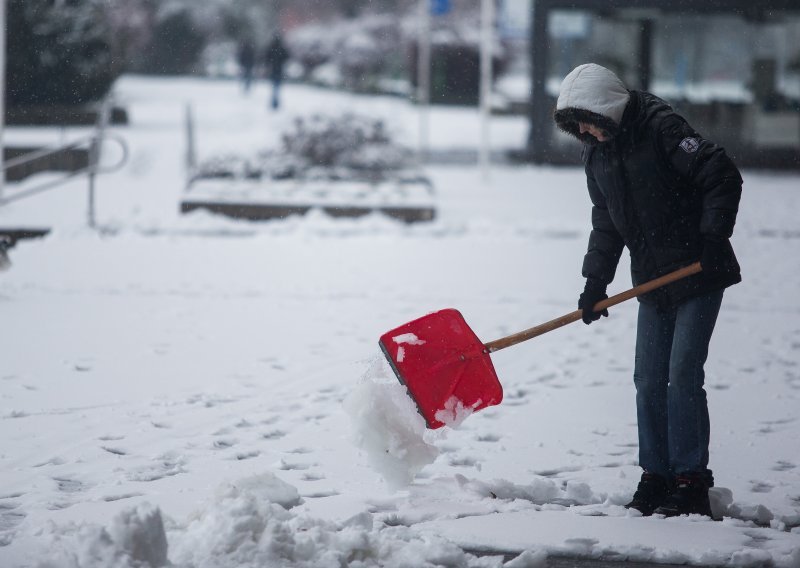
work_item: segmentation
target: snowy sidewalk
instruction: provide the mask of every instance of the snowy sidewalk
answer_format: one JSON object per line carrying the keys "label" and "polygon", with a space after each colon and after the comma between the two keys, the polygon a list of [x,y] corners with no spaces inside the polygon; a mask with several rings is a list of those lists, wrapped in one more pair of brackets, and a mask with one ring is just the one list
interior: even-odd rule
{"label": "snowy sidewalk", "polygon": [[[454,306],[486,342],[570,312],[582,287],[580,267],[588,233],[590,208],[581,169],[495,167],[487,183],[475,167],[431,167],[439,215],[434,223],[410,227],[381,216],[334,220],[320,213],[266,223],[237,222],[201,213],[181,216],[177,209],[184,186],[183,106],[190,100],[197,112],[201,156],[274,144],[279,122],[324,108],[357,109],[401,127],[413,145],[416,110],[399,99],[374,99],[287,85],[287,109],[270,114],[264,84],[244,100],[235,82],[125,77],[118,92],[129,105],[131,125],[118,131],[131,143],[131,160],[124,170],[98,180],[98,233],[85,229],[85,186],[82,182],[0,209],[0,225],[43,223],[55,229],[46,239],[19,243],[11,252],[12,267],[0,277],[0,565],[5,566],[297,566],[503,566],[502,555],[476,556],[463,551],[525,552],[508,566],[543,566],[550,554],[717,566],[797,568],[800,564],[800,422],[797,411],[800,394],[800,261],[796,216],[800,203],[796,175],[745,173],[745,191],[734,240],[745,281],[726,292],[706,371],[712,422],[711,460],[726,520],[637,518],[623,510],[638,480],[632,362],[636,303],[622,304],[597,326],[572,325],[492,356],[506,394],[502,404],[468,417],[459,428],[426,433],[411,423],[403,436],[372,432],[389,445],[378,457],[356,442],[365,435],[364,423],[353,419],[353,403],[386,425],[396,416],[384,389],[397,386],[376,344],[381,333],[428,312]],[[478,132],[476,111],[444,108],[432,110],[435,145],[443,149]],[[498,147],[516,147],[526,124],[508,118],[493,130]],[[627,260],[622,261],[612,291],[628,288]],[[398,487],[389,483],[412,474],[413,483]]]}

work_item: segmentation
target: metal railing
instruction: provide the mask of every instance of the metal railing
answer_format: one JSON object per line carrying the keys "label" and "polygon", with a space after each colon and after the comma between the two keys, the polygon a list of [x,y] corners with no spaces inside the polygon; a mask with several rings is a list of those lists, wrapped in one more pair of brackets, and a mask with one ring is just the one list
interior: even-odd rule
{"label": "metal railing", "polygon": [[[0,196],[0,206],[41,193],[59,186],[78,176],[87,175],[88,185],[87,223],[92,228],[96,227],[95,210],[95,203],[96,175],[116,172],[127,162],[129,151],[126,141],[120,136],[106,132],[111,108],[110,100],[106,100],[103,104],[93,133],[89,136],[83,137],[72,142],[55,148],[46,148],[27,153],[23,155],[4,162],[0,159],[0,169],[5,174],[9,169],[31,163],[56,154],[88,146],[88,166],[67,173],[59,178],[7,195],[9,184],[4,185],[4,194]],[[121,155],[117,162],[111,165],[101,165],[102,146],[105,141],[110,141],[120,145]]]}

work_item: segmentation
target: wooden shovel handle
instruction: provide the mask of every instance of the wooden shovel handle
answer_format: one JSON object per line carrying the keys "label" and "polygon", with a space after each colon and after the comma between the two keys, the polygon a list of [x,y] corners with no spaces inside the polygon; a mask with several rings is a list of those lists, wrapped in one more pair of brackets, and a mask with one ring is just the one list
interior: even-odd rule
{"label": "wooden shovel handle", "polygon": [[[608,308],[694,274],[699,273],[702,269],[699,261],[690,265],[645,283],[601,301],[594,306],[594,311],[601,311]],[[577,310],[568,314],[518,333],[486,343],[484,347],[491,353],[517,344],[582,319],[582,310]]]}

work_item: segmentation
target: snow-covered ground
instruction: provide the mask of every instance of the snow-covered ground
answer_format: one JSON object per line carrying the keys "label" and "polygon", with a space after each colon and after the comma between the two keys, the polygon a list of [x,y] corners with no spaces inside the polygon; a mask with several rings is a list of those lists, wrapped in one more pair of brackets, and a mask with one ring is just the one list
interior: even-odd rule
{"label": "snow-covered ground", "polygon": [[[433,223],[408,226],[376,214],[355,220],[328,218],[322,213],[262,223],[237,222],[198,212],[181,217],[177,209],[184,187],[184,106],[190,102],[196,115],[200,157],[272,146],[294,115],[350,109],[384,118],[399,138],[413,147],[419,122],[415,109],[399,99],[363,97],[288,85],[283,110],[268,111],[266,85],[244,98],[235,82],[124,77],[116,89],[131,114],[131,125],[114,129],[131,144],[131,160],[121,171],[98,179],[97,216],[102,232],[85,228],[85,179],[0,209],[0,227],[52,226],[49,238],[19,243],[11,252],[12,267],[0,275],[0,566],[502,566],[504,551],[509,566],[545,566],[546,556],[567,555],[719,566],[800,566],[800,249],[798,176],[745,172],[745,190],[734,240],[745,282],[727,291],[706,371],[711,411],[715,509],[725,520],[638,518],[623,509],[638,480],[632,363],[636,304],[628,301],[594,326],[574,324],[491,356],[506,392],[504,403],[468,416],[459,427],[426,432],[403,396],[377,345],[381,333],[441,307],[458,308],[482,340],[493,340],[572,311],[582,286],[580,267],[588,233],[589,205],[579,168],[496,167],[486,181],[475,166],[429,167],[439,215]],[[432,148],[476,148],[481,125],[473,109],[436,108],[430,113]],[[528,131],[524,118],[496,118],[491,131],[495,148],[520,148]],[[56,142],[83,132],[12,128],[6,139]],[[630,287],[625,260],[612,289]]]}

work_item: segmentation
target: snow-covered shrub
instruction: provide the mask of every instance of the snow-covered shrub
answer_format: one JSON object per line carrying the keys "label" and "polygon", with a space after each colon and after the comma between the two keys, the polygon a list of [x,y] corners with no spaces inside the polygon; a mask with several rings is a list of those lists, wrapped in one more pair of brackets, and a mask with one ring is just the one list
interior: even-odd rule
{"label": "snow-covered shrub", "polygon": [[196,171],[195,178],[259,179],[263,178],[278,179],[297,178],[302,179],[357,180],[381,181],[411,166],[411,151],[393,141],[383,121],[351,113],[336,116],[319,114],[306,118],[297,118],[290,129],[282,135],[282,145],[277,150],[263,151],[254,158],[230,155],[217,156],[203,162]]}
{"label": "snow-covered shrub", "polygon": [[347,113],[337,116],[315,115],[307,119],[300,118],[296,119],[293,130],[283,135],[283,151],[288,154],[297,156],[309,166],[341,167],[360,170],[387,170],[398,169],[406,165],[409,157],[408,151],[392,142],[383,121],[351,113]]}

